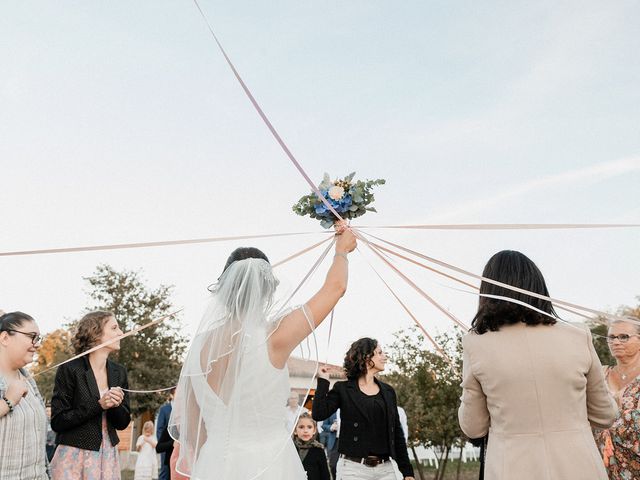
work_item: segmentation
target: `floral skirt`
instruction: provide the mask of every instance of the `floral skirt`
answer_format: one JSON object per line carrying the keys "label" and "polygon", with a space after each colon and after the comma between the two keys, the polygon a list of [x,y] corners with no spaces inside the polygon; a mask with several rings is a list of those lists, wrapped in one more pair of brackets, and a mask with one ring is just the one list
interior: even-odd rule
{"label": "floral skirt", "polygon": [[107,431],[106,416],[103,414],[102,427],[102,443],[99,451],[87,450],[65,445],[59,445],[51,462],[50,467],[52,480],[121,480],[121,474],[118,453],[116,447],[112,445]]}

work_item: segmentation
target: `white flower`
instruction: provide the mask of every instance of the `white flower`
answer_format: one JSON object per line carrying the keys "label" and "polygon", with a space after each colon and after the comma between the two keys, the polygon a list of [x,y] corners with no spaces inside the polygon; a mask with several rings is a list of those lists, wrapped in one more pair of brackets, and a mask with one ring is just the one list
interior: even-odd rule
{"label": "white flower", "polygon": [[339,186],[334,186],[329,189],[328,193],[330,198],[337,201],[341,199],[343,196],[345,192],[344,188]]}

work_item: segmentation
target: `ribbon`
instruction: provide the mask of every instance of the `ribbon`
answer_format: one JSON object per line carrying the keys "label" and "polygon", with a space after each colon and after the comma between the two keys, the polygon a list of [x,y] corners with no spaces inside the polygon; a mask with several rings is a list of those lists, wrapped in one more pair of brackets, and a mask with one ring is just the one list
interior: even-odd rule
{"label": "ribbon", "polygon": [[104,342],[86,351],[76,355],[68,359],[33,375],[35,376],[40,375],[72,361],[85,356],[106,346],[110,345],[135,334],[145,329],[158,324],[168,318],[174,316],[182,311],[182,309],[170,313],[158,318],[127,332],[122,335]]}
{"label": "ribbon", "polygon": [[439,270],[407,257],[394,251],[380,245],[374,242],[371,242],[371,245],[384,252],[387,252],[395,256],[403,259],[411,263],[450,279],[462,284],[471,288],[478,289],[478,287],[465,281],[453,276]]}
{"label": "ribbon", "polygon": [[[454,276],[448,274],[402,255],[378,244],[374,242],[370,243],[380,249],[428,270],[467,286],[479,292],[479,287],[475,285],[466,282]],[[597,321],[598,319],[566,307],[560,305],[554,304],[557,309],[565,311],[589,320],[593,320]],[[444,287],[465,292],[465,290],[457,289],[443,284]],[[366,235],[372,235],[364,233]]]}
{"label": "ribbon", "polygon": [[373,235],[369,234],[372,237],[394,247],[407,252],[431,262],[457,272],[506,289],[531,296],[535,298],[542,299],[561,306],[580,310],[611,319],[611,320],[630,321],[628,318],[614,315],[558,299],[533,292],[497,281],[486,277],[481,276],[455,266],[420,253]]}
{"label": "ribbon", "polygon": [[[210,237],[201,238],[116,244],[38,249],[30,250],[0,252],[0,257],[37,255],[42,254],[52,254],[125,249],[155,247],[182,245],[209,243],[227,241],[279,237],[314,234],[328,232],[287,232],[289,233],[244,235],[238,236]],[[463,224],[437,225],[428,225],[380,226],[359,226],[358,229],[420,229],[443,230],[517,230],[540,229],[591,229],[614,228],[634,228],[640,226],[636,224]]]}
{"label": "ribbon", "polygon": [[430,342],[441,355],[450,365],[454,370],[455,368],[454,363],[446,353],[426,330],[422,325],[417,318],[399,297],[370,262],[366,260],[369,265],[374,272],[393,296],[398,302]]}
{"label": "ribbon", "polygon": [[112,250],[138,248],[168,246],[174,245],[197,244],[218,242],[234,240],[239,240],[280,237],[312,234],[317,232],[292,232],[290,233],[260,234],[252,235],[230,236],[175,240],[132,243],[110,244],[91,246],[84,246],[17,251],[0,252],[0,257],[19,256],[42,254],[52,254],[91,251]]}
{"label": "ribbon", "polygon": [[419,224],[415,225],[402,225],[380,226],[359,226],[360,229],[416,229],[439,230],[536,230],[559,229],[596,229],[619,228],[635,228],[640,227],[640,224]]}
{"label": "ribbon", "polygon": [[324,197],[318,188],[305,171],[288,147],[264,112],[243,80],[216,35],[204,12],[201,8],[197,0],[193,1],[206,24],[210,33],[233,73],[251,103],[277,142],[299,172],[311,187],[315,194],[336,217],[340,221],[344,220],[328,201]]}
{"label": "ribbon", "polygon": [[[62,365],[87,355],[104,347],[110,345],[159,323],[167,318],[174,316],[184,309],[180,309],[170,314],[163,316],[144,325],[138,327],[120,336],[102,343],[88,350],[63,361],[33,375],[36,376],[57,368]],[[330,237],[312,245],[276,263],[272,268],[283,264],[308,252],[326,242],[332,240],[331,243],[323,253],[320,258],[314,265],[286,302],[287,304],[295,294],[302,286],[322,261],[335,241],[335,238]],[[153,390],[140,390],[122,389],[131,393],[148,394],[153,393],[158,393],[170,390],[176,386],[171,386]],[[282,234],[274,234],[279,237]]]}
{"label": "ribbon", "polygon": [[328,237],[330,238],[325,239],[310,246],[294,254],[289,256],[284,259],[277,262],[272,265],[272,268],[275,268],[288,262],[316,248],[326,242],[330,241],[332,237]]}
{"label": "ribbon", "polygon": [[327,350],[325,360],[325,365],[328,364],[328,358],[330,345],[331,341],[333,325],[335,308],[331,311],[329,326],[329,329],[327,343]]}
{"label": "ribbon", "polygon": [[125,389],[123,388],[122,390],[131,394],[146,394],[159,393],[171,390],[177,387],[175,386],[170,386],[172,387],[167,387],[159,389],[153,390],[135,390]]}
{"label": "ribbon", "polygon": [[372,246],[368,240],[354,230],[354,234],[359,238],[384,262],[390,267],[402,278],[415,290],[428,301],[439,310],[452,320],[466,332],[470,329],[454,315],[448,311],[437,302],[419,287],[389,261],[378,251]]}
{"label": "ribbon", "polygon": [[[558,320],[574,328],[583,329],[576,325],[556,315],[551,314],[535,307],[525,302],[509,297],[497,295],[478,293],[456,288],[450,287],[449,288],[465,293],[482,297],[494,299],[520,305],[525,307],[538,313],[556,320]],[[606,339],[607,335],[602,335],[591,332],[592,336]],[[639,321],[634,323],[640,323]]]}
{"label": "ribbon", "polygon": [[[308,279],[316,270],[322,262],[335,242],[335,238],[333,238],[331,242],[323,252],[316,262],[313,265],[296,288],[294,290],[283,305],[287,305]],[[282,311],[282,307],[277,315]]]}

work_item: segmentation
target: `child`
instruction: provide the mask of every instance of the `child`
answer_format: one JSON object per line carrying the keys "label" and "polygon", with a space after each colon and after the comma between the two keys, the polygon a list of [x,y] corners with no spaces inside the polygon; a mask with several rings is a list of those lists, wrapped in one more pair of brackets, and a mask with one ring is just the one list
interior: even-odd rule
{"label": "child", "polygon": [[143,427],[143,435],[139,436],[136,443],[136,448],[139,453],[136,462],[134,476],[134,480],[150,480],[158,478],[158,467],[156,449],[157,440],[154,434],[154,425],[152,421],[146,421]]}
{"label": "child", "polygon": [[295,429],[293,439],[304,468],[307,473],[308,480],[331,480],[326,457],[323,445],[316,440],[317,428],[316,424],[309,413],[302,413],[299,418]]}

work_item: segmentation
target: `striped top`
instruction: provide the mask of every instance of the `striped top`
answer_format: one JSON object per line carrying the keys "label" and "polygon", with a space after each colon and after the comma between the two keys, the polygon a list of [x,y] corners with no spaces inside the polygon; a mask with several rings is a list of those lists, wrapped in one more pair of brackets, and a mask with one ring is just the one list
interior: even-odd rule
{"label": "striped top", "polygon": [[[20,372],[26,380],[29,390],[27,394],[14,408],[13,412],[0,417],[0,480],[48,480],[47,465],[45,451],[47,424],[45,405],[35,383],[26,370],[21,368]],[[4,395],[7,388],[7,380],[0,374],[0,396]]]}

